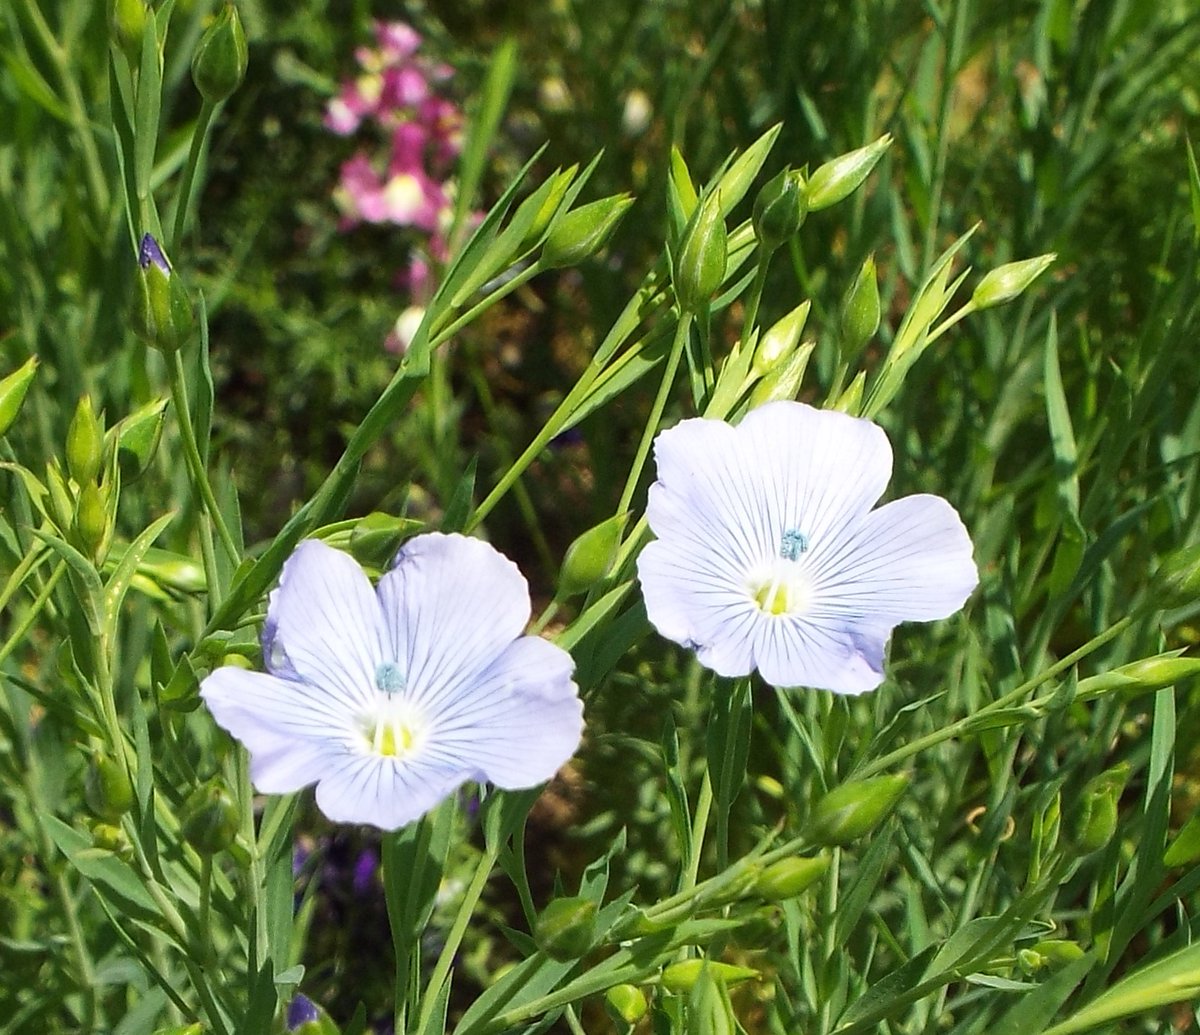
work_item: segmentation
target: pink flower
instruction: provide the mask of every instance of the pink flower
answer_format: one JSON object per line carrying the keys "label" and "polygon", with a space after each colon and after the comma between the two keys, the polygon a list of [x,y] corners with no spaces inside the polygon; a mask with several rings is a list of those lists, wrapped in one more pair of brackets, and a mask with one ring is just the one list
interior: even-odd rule
{"label": "pink flower", "polygon": [[377,43],[386,59],[391,62],[399,62],[412,56],[420,46],[423,38],[412,27],[402,22],[389,22],[375,21],[374,30]]}
{"label": "pink flower", "polygon": [[338,135],[349,135],[357,130],[363,119],[377,112],[384,81],[377,75],[359,77],[355,80],[344,84],[340,95],[328,104],[324,125]]}
{"label": "pink flower", "polygon": [[398,108],[414,108],[422,103],[429,95],[429,85],[425,74],[414,65],[400,68],[390,68],[383,73],[383,87],[380,107],[386,110]]}

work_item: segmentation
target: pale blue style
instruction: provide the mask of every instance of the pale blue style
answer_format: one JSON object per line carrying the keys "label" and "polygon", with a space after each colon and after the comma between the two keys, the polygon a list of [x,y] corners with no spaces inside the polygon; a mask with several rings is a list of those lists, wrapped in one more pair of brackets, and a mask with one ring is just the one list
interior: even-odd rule
{"label": "pale blue style", "polygon": [[200,694],[217,722],[249,749],[253,784],[262,793],[288,793],[316,783],[316,804],[331,820],[396,829],[418,818],[466,781],[490,782],[505,789],[529,788],[547,780],[573,755],[582,734],[582,712],[569,653],[541,638],[522,635],[531,615],[527,584],[514,564],[485,542],[463,536],[430,533],[408,541],[375,589],[353,558],[313,539],[301,543],[284,566],[279,587],[271,595],[263,641],[266,673],[222,666],[202,681]]}
{"label": "pale blue style", "polygon": [[891,477],[892,451],[884,431],[870,421],[783,400],[752,410],[738,426],[705,418],[687,419],[656,438],[657,479],[650,490],[646,516],[657,538],[642,550],[637,563],[649,619],[664,637],[696,650],[700,662],[724,677],[746,676],[756,669],[767,683],[780,687],[805,686],[855,694],[875,688],[883,678],[884,649],[892,630],[900,621],[941,619],[959,610],[979,580],[969,537],[956,511],[941,497],[916,494],[873,509]]}

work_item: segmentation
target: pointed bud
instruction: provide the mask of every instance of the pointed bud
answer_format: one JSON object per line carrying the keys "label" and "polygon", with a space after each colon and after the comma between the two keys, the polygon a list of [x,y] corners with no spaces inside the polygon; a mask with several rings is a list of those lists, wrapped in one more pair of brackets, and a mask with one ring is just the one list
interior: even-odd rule
{"label": "pointed bud", "polygon": [[135,68],[139,66],[143,35],[149,18],[146,0],[112,0],[109,16],[110,33],[113,40],[125,55],[130,65]]}
{"label": "pointed bud", "polygon": [[733,985],[759,976],[759,972],[752,968],[722,963],[700,958],[693,958],[669,966],[662,972],[661,983],[664,988],[676,994],[690,992],[700,978],[706,968],[727,985]]}
{"label": "pointed bud", "polygon": [[120,471],[124,480],[134,480],[146,471],[158,447],[165,421],[166,399],[160,399],[147,404],[122,420],[110,430],[109,435],[115,438]]}
{"label": "pointed bud", "polygon": [[1084,787],[1069,818],[1068,840],[1084,855],[1097,851],[1107,845],[1117,829],[1119,798],[1130,776],[1130,766],[1125,762],[1093,777]]}
{"label": "pointed bud", "polygon": [[39,361],[36,356],[32,356],[17,370],[0,380],[0,436],[6,434],[15,422],[23,403],[30,385],[34,378]]}
{"label": "pointed bud", "polygon": [[1049,253],[1037,257],[1005,264],[987,273],[972,292],[972,303],[978,311],[1004,304],[1016,298],[1046,269],[1056,260],[1056,253]]}
{"label": "pointed bud", "polygon": [[892,140],[890,134],[886,134],[871,144],[838,157],[819,167],[805,184],[805,197],[809,211],[817,211],[831,206],[845,199],[861,185],[890,145]]}
{"label": "pointed bud", "polygon": [[1085,678],[1079,682],[1076,692],[1076,700],[1088,701],[1109,693],[1116,693],[1124,700],[1146,693],[1166,688],[1200,675],[1200,658],[1179,656],[1177,651],[1135,661],[1108,672]]}
{"label": "pointed bud", "polygon": [[564,598],[589,590],[609,574],[616,560],[627,515],[615,516],[584,532],[568,547],[560,571],[558,591],[560,596]]}
{"label": "pointed bud", "polygon": [[874,830],[890,815],[907,789],[910,778],[900,774],[847,782],[832,790],[817,803],[810,818],[809,835],[814,842],[825,845],[845,845]]}
{"label": "pointed bud", "polygon": [[843,303],[840,324],[842,361],[850,364],[865,345],[876,333],[881,321],[881,307],[874,256],[870,255],[865,260],[849,289]]}
{"label": "pointed bud", "polygon": [[760,375],[765,375],[793,354],[797,346],[811,308],[811,302],[806,300],[769,328],[760,340],[753,361],[753,370]]}
{"label": "pointed bud", "polygon": [[248,47],[237,8],[227,1],[199,42],[192,61],[192,78],[200,94],[208,104],[217,104],[231,96],[242,83],[248,64]]}
{"label": "pointed bud", "polygon": [[540,265],[545,269],[574,266],[598,252],[606,245],[633,201],[630,196],[622,194],[612,196],[587,204],[561,215],[552,225],[541,254]]}
{"label": "pointed bud", "polygon": [[131,321],[134,332],[148,344],[166,353],[174,352],[187,341],[195,323],[191,301],[181,279],[176,276],[155,238],[149,234],[144,234],[139,250],[139,275],[137,292],[131,314]]}
{"label": "pointed bud", "polygon": [[103,429],[101,421],[95,416],[89,396],[85,395],[80,398],[67,432],[66,449],[67,468],[71,476],[80,487],[96,481],[100,471],[103,445]]}
{"label": "pointed bud", "polygon": [[681,309],[685,312],[698,312],[709,303],[724,279],[727,264],[728,238],[718,192],[713,191],[702,200],[694,212],[680,242],[673,269],[673,286]]}
{"label": "pointed bud", "polygon": [[807,214],[802,175],[798,170],[785,169],[765,185],[755,200],[752,219],[755,234],[765,250],[773,251],[789,240],[797,233]]}
{"label": "pointed bud", "polygon": [[768,371],[751,393],[750,408],[754,408],[771,401],[786,399],[794,399],[800,390],[809,360],[815,347],[816,342],[808,341],[799,346],[781,362]]}
{"label": "pointed bud", "polygon": [[752,893],[769,902],[783,901],[797,897],[822,878],[829,868],[830,858],[826,854],[813,857],[795,857],[783,859],[767,867],[758,877],[752,887]]}
{"label": "pointed bud", "polygon": [[534,938],[539,948],[550,958],[560,962],[567,962],[581,958],[591,947],[595,937],[596,903],[582,897],[570,897],[553,900],[540,914],[535,925]]}
{"label": "pointed bud", "polygon": [[222,782],[216,778],[198,786],[185,801],[181,813],[181,825],[184,838],[201,854],[213,854],[230,846],[235,839],[239,826],[239,816],[237,806]]}
{"label": "pointed bud", "polygon": [[132,806],[134,798],[133,789],[127,769],[104,751],[97,751],[91,756],[85,776],[85,799],[90,809],[97,817],[110,823],[116,823]]}
{"label": "pointed bud", "polygon": [[111,535],[111,529],[105,495],[95,482],[87,482],[80,491],[75,512],[74,531],[77,544],[85,555],[99,563],[103,561]]}
{"label": "pointed bud", "polygon": [[646,1014],[648,1006],[645,994],[633,984],[619,984],[608,989],[605,995],[605,1007],[616,1023],[631,1026],[636,1024]]}

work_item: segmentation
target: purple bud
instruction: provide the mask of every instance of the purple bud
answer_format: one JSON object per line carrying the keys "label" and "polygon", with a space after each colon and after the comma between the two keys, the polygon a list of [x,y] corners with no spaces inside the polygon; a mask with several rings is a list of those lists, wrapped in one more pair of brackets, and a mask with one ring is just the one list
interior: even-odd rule
{"label": "purple bud", "polygon": [[304,995],[299,993],[292,999],[287,1012],[287,1025],[289,1033],[294,1031],[303,1024],[311,1022],[317,1022],[321,1019],[314,1003]]}
{"label": "purple bud", "polygon": [[169,264],[155,237],[151,234],[147,233],[142,237],[139,249],[138,258],[140,268],[146,270],[152,264],[158,268],[163,274],[170,275],[171,269]]}
{"label": "purple bud", "polygon": [[370,888],[376,871],[378,867],[378,858],[374,850],[368,848],[361,853],[355,863],[353,871],[352,885],[356,894],[362,895]]}

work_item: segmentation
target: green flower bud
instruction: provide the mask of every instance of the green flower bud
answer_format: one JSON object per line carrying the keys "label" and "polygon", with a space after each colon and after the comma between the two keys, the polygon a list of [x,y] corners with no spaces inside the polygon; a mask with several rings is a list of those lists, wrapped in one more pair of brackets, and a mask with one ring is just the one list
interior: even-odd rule
{"label": "green flower bud", "polygon": [[906,775],[898,774],[847,782],[832,790],[817,803],[810,818],[809,835],[814,842],[825,845],[845,845],[872,831],[890,815],[907,789],[909,779]]}
{"label": "green flower bud", "polygon": [[715,972],[713,964],[701,967],[695,983],[691,989],[686,1011],[685,1035],[737,1035],[739,1030],[726,985]]}
{"label": "green flower bud", "polygon": [[579,959],[590,949],[595,938],[596,903],[581,897],[571,897],[553,900],[541,913],[535,926],[534,937],[539,948],[552,959],[563,962]]}
{"label": "green flower bud", "polygon": [[192,78],[202,97],[210,104],[220,103],[233,94],[240,85],[245,75],[248,63],[248,51],[246,39],[236,7],[227,1],[199,42],[192,61]]}
{"label": "green flower bud", "polygon": [[1049,253],[1034,258],[1007,263],[987,273],[975,288],[972,295],[972,302],[976,309],[980,310],[1004,304],[1019,296],[1037,277],[1055,261],[1056,253]]}
{"label": "green flower bud", "polygon": [[1069,818],[1068,840],[1081,854],[1086,855],[1103,848],[1111,839],[1117,828],[1119,799],[1130,774],[1130,766],[1125,762],[1093,777],[1084,787]]}
{"label": "green flower bud", "polygon": [[142,239],[139,251],[140,274],[131,319],[133,331],[149,345],[165,353],[172,353],[184,344],[192,332],[195,322],[191,300],[181,279],[173,273],[170,265],[154,237],[146,233]]}
{"label": "green flower bud", "polygon": [[94,847],[114,854],[125,860],[131,859],[133,853],[131,844],[123,829],[119,825],[103,822],[92,822],[90,828]]}
{"label": "green flower bud", "polygon": [[286,1030],[293,1035],[338,1035],[339,1030],[324,1009],[302,994],[297,994],[289,1004],[286,1016]]}
{"label": "green flower bud", "polygon": [[[550,225],[557,214],[565,196],[578,171],[577,163],[565,170],[556,171],[552,178],[553,184],[541,202],[530,226],[517,249],[517,254],[523,253],[537,244]],[[525,207],[535,202],[535,195],[524,200],[513,217],[513,222],[518,222],[525,213]]]}
{"label": "green flower bud", "polygon": [[124,53],[130,65],[137,69],[139,65],[143,36],[150,14],[145,0],[112,0],[109,15],[109,26],[112,39]]}
{"label": "green flower bud", "polygon": [[705,970],[709,970],[714,978],[719,978],[725,985],[733,985],[759,976],[759,972],[751,968],[698,958],[694,958],[670,965],[662,972],[661,985],[669,991],[677,994],[691,991]]}
{"label": "green flower bud", "polygon": [[6,434],[15,422],[25,398],[29,387],[34,378],[39,361],[36,356],[32,356],[17,370],[0,380],[0,436]]}
{"label": "green flower bud", "polygon": [[369,514],[356,523],[350,535],[349,550],[360,563],[371,564],[379,568],[386,568],[397,552],[404,540],[425,528],[425,522],[418,519],[397,516],[377,511]]}
{"label": "green flower bud", "polygon": [[1167,849],[1164,858],[1164,866],[1171,868],[1190,865],[1200,859],[1200,810],[1186,822]]}
{"label": "green flower bud", "polygon": [[1176,549],[1163,558],[1154,576],[1149,596],[1157,610],[1188,605],[1200,597],[1200,543]]}
{"label": "green flower bud", "polygon": [[185,839],[201,854],[213,854],[229,847],[235,839],[239,827],[240,819],[237,806],[222,782],[216,777],[194,789],[185,802],[181,811],[182,831]]}
{"label": "green flower bud", "polygon": [[683,234],[675,259],[672,279],[676,297],[682,310],[695,313],[708,304],[724,279],[727,263],[728,239],[718,192],[712,191],[700,202]]}
{"label": "green flower bud", "polygon": [[633,984],[619,984],[608,989],[605,994],[605,1006],[616,1023],[631,1026],[635,1024],[646,1014],[648,1006],[645,994]]}
{"label": "green flower bud", "polygon": [[126,767],[106,753],[98,751],[91,756],[85,776],[85,800],[92,812],[101,819],[114,824],[132,807],[134,799],[133,787]]}
{"label": "green flower bud", "polygon": [[751,409],[771,401],[795,398],[801,387],[808,363],[816,343],[810,340],[800,345],[780,363],[768,371],[752,392],[749,405]]}
{"label": "green flower bud", "polygon": [[67,432],[66,449],[67,468],[72,478],[81,487],[96,481],[101,466],[103,443],[103,427],[99,419],[95,416],[89,396],[85,395],[80,398]]}
{"label": "green flower bud", "polygon": [[807,214],[803,177],[798,170],[785,169],[765,185],[755,200],[752,219],[755,234],[766,251],[773,251],[789,240],[797,233]]}
{"label": "green flower bud", "polygon": [[838,157],[819,167],[804,185],[808,211],[817,211],[831,206],[845,199],[861,185],[892,142],[891,134],[886,134],[873,143]]}
{"label": "green flower bud", "polygon": [[861,349],[877,333],[881,320],[881,309],[874,256],[870,254],[864,262],[849,289],[844,300],[840,323],[842,360],[848,364],[856,357]]}
{"label": "green flower bud", "polygon": [[540,258],[540,264],[545,269],[561,268],[576,265],[599,251],[605,246],[634,200],[629,196],[621,193],[582,206],[559,216],[551,227]]}
{"label": "green flower bud", "polygon": [[1200,674],[1200,658],[1181,656],[1175,651],[1133,662],[1106,673],[1088,677],[1080,681],[1077,688],[1076,699],[1082,701],[1092,700],[1105,694],[1115,692],[1124,700],[1146,693],[1169,687]]}
{"label": "green flower bud", "polygon": [[761,376],[767,374],[792,355],[796,348],[811,308],[811,302],[806,300],[769,328],[759,342],[753,361],[753,370]]}
{"label": "green flower bud", "polygon": [[1036,943],[1029,951],[1039,957],[1041,966],[1055,971],[1079,959],[1084,955],[1084,951],[1079,944],[1073,941],[1061,939],[1048,939]]}
{"label": "green flower bud", "polygon": [[94,559],[102,561],[108,541],[111,537],[111,528],[104,494],[95,482],[88,482],[83,487],[79,495],[75,514],[74,527],[75,538],[85,554]]}
{"label": "green flower bud", "polygon": [[115,440],[121,474],[125,480],[134,480],[146,471],[158,447],[165,421],[166,398],[145,405],[119,422],[109,433]]}
{"label": "green flower bud", "polygon": [[826,854],[813,857],[795,857],[783,859],[767,867],[758,877],[752,887],[752,892],[767,901],[776,902],[797,897],[822,878],[829,868],[830,859]]}
{"label": "green flower bud", "polygon": [[56,457],[47,463],[46,476],[46,484],[48,492],[46,507],[48,515],[61,533],[66,534],[72,527],[75,511],[75,504],[71,497],[60,465]]}
{"label": "green flower bud", "polygon": [[560,596],[567,597],[589,590],[609,574],[616,559],[627,515],[617,515],[582,533],[567,549],[560,571],[558,591]]}

